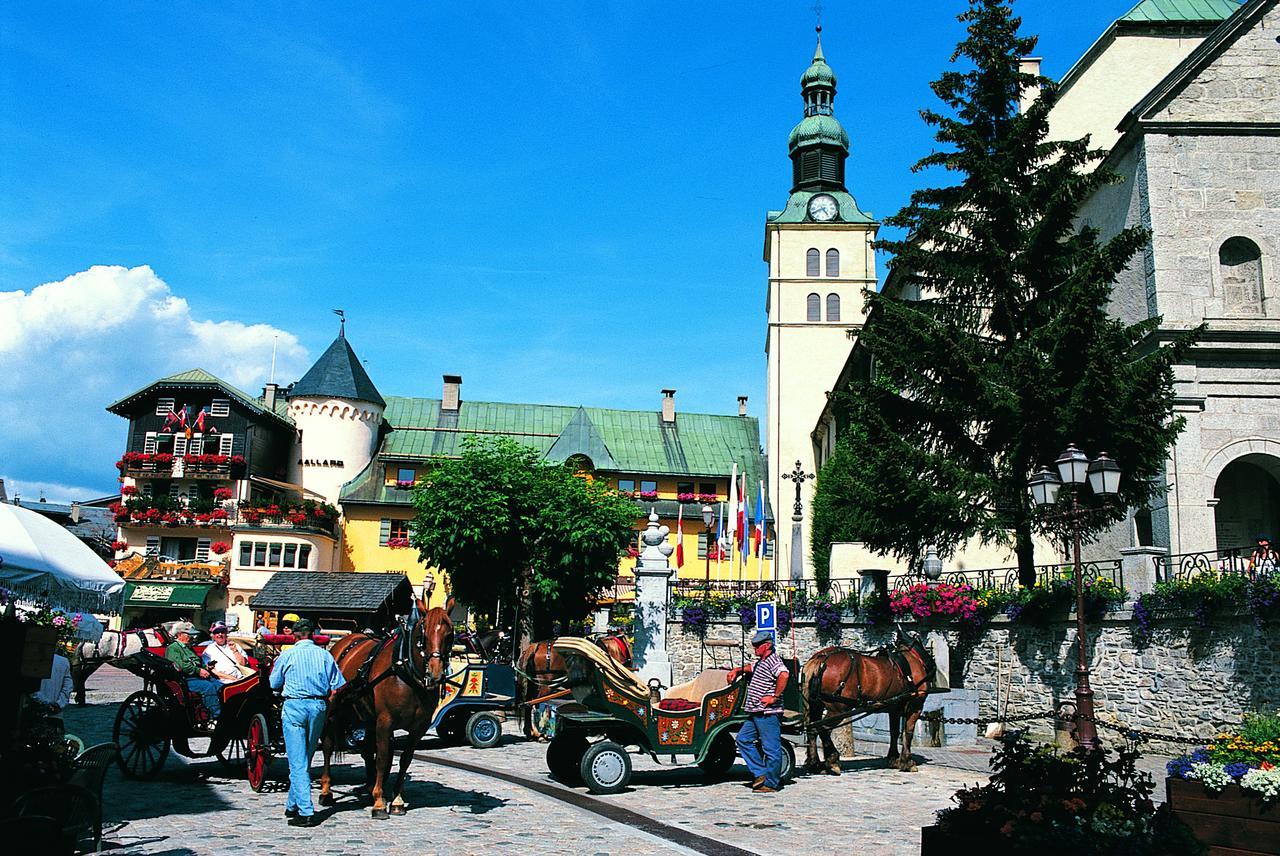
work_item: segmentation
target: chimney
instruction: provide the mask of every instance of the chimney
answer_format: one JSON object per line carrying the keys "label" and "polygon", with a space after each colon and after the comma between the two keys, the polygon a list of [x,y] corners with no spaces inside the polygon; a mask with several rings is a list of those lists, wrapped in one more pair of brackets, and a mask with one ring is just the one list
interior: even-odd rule
{"label": "chimney", "polygon": [[460,386],[462,382],[462,377],[458,375],[447,375],[443,376],[443,392],[441,406],[442,411],[458,412],[460,404]]}
{"label": "chimney", "polygon": [[737,397],[738,405],[738,413],[739,417],[743,417],[747,416],[747,406],[748,396],[743,395]]}
{"label": "chimney", "polygon": [[82,513],[81,510],[81,506],[79,502],[73,501],[70,508],[70,518],[73,524],[76,524],[80,523]]}
{"label": "chimney", "polygon": [[266,409],[274,412],[278,388],[278,385],[274,383],[269,383],[264,386],[262,398]]}
{"label": "chimney", "polygon": [[661,414],[661,420],[663,424],[675,424],[675,411],[674,396],[677,390],[671,389],[664,389],[661,391],[663,396]]}
{"label": "chimney", "polygon": [[[1039,84],[1034,84],[1021,91],[1019,106],[1019,113],[1025,113],[1038,97],[1040,93],[1040,88]],[[1019,61],[1019,73],[1040,76],[1042,57],[1022,57]]]}

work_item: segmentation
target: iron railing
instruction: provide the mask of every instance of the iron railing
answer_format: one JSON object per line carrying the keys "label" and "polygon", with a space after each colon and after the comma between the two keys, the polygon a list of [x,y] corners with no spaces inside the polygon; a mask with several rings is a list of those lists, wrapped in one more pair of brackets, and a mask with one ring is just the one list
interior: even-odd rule
{"label": "iron railing", "polygon": [[1157,582],[1165,582],[1187,580],[1203,575],[1241,574],[1253,579],[1257,571],[1266,568],[1276,570],[1276,562],[1256,562],[1253,557],[1253,548],[1242,547],[1217,550],[1153,556]]}
{"label": "iron railing", "polygon": [[[1013,590],[1020,586],[1019,568],[1014,567],[945,571],[939,580],[956,586],[966,584],[975,589]],[[1123,568],[1120,559],[1107,561],[1082,562],[1082,575],[1085,580],[1107,579],[1120,588],[1124,588]],[[1036,565],[1036,584],[1043,586],[1059,579],[1074,579],[1074,563]],[[895,591],[903,591],[914,585],[928,581],[921,571],[891,577],[891,588]]]}
{"label": "iron railing", "polygon": [[692,599],[710,597],[751,601],[763,601],[772,600],[784,605],[792,604],[799,597],[810,603],[822,597],[835,603],[847,601],[858,594],[859,584],[858,580],[842,579],[829,580],[825,592],[820,590],[814,579],[801,580],[760,581],[756,580],[710,580],[683,579],[674,582],[672,596]]}

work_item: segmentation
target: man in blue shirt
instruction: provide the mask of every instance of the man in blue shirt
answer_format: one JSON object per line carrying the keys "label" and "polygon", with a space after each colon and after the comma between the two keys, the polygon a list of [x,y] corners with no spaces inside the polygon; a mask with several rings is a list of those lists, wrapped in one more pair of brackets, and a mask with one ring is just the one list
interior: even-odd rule
{"label": "man in blue shirt", "polygon": [[274,664],[270,677],[271,688],[283,692],[282,726],[289,764],[290,783],[286,811],[289,825],[307,827],[315,826],[310,773],[311,761],[324,725],[328,704],[345,681],[332,656],[311,640],[312,623],[302,618],[293,625],[293,634],[297,642],[281,654]]}

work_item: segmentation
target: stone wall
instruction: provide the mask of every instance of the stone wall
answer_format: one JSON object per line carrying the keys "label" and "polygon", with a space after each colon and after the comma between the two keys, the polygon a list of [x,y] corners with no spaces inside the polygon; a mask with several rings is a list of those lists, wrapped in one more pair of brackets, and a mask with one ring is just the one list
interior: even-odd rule
{"label": "stone wall", "polygon": [[[1280,651],[1275,627],[1255,628],[1249,615],[1227,616],[1204,629],[1189,618],[1156,619],[1151,643],[1140,647],[1134,640],[1130,613],[1123,610],[1089,626],[1090,673],[1098,717],[1132,727],[1205,739],[1238,724],[1246,711],[1280,709]],[[1032,714],[1074,699],[1075,638],[1074,621],[1042,629],[1015,625],[1000,615],[977,642],[963,642],[956,630],[945,630],[951,646],[952,687],[976,690],[980,716]],[[669,645],[677,682],[690,679],[705,661],[705,667],[739,665],[750,652],[741,625],[735,621],[713,622],[706,634],[708,644],[676,622],[669,627]],[[893,630],[847,620],[839,643],[853,648],[871,648],[892,640]],[[780,652],[789,658],[794,650],[801,662],[826,643],[818,640],[812,623],[797,621],[792,634],[780,638]],[[1051,734],[1053,722],[1042,720],[1029,724],[1034,734]],[[1155,743],[1153,749],[1185,751],[1169,744]]]}

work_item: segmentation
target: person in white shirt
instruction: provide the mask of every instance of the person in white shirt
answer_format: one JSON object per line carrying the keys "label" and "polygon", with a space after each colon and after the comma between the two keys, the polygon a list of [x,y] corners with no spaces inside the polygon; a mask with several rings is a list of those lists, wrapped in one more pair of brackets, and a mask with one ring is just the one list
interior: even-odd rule
{"label": "person in white shirt", "polygon": [[56,714],[69,704],[70,698],[74,687],[68,658],[58,653],[54,653],[50,676],[41,681],[39,688],[33,695],[38,701],[51,706]]}
{"label": "person in white shirt", "polygon": [[208,667],[221,682],[228,683],[237,681],[251,673],[247,659],[241,649],[229,641],[227,625],[220,621],[214,623],[210,629],[212,640],[203,650],[202,657]]}

